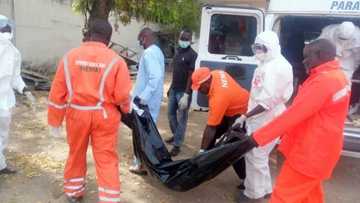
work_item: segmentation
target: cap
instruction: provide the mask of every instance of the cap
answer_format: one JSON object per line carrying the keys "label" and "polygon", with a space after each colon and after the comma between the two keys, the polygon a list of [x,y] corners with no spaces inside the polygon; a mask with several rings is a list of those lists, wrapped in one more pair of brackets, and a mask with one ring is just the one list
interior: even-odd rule
{"label": "cap", "polygon": [[198,90],[201,84],[208,80],[210,78],[211,74],[210,69],[206,67],[200,67],[193,72],[192,77],[192,84],[191,88],[194,90]]}

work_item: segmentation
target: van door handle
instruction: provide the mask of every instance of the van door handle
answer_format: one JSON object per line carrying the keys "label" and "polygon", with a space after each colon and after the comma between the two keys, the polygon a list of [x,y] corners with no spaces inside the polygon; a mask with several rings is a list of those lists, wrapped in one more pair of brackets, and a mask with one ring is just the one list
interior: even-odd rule
{"label": "van door handle", "polygon": [[243,60],[239,57],[235,55],[228,55],[221,58],[224,60],[234,60],[241,61]]}

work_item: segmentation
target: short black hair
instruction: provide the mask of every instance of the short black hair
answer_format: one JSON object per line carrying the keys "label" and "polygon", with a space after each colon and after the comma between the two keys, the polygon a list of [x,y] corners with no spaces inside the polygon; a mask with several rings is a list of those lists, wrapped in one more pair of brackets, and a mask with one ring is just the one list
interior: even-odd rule
{"label": "short black hair", "polygon": [[155,37],[155,33],[154,32],[151,28],[147,27],[146,27],[142,29],[141,30],[139,33],[139,35],[142,35]]}
{"label": "short black hair", "polygon": [[191,35],[192,35],[193,32],[191,32],[193,31],[188,28],[184,28],[183,27],[182,32],[187,33]]}
{"label": "short black hair", "polygon": [[90,37],[93,36],[100,37],[104,39],[107,39],[111,37],[112,33],[112,27],[108,20],[100,19],[94,19],[90,21],[89,25],[88,34]]}
{"label": "short black hair", "polygon": [[333,60],[336,56],[336,47],[330,40],[326,39],[318,39],[309,43],[308,46],[312,46],[310,47],[315,50],[319,55],[319,59],[326,61]]}

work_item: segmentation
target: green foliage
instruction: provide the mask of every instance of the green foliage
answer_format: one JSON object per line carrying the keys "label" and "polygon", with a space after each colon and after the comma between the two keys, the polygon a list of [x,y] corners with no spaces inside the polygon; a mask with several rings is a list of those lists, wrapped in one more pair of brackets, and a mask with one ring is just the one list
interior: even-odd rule
{"label": "green foliage", "polygon": [[[199,0],[114,0],[114,5],[111,9],[112,13],[121,23],[126,24],[130,23],[131,18],[141,19],[146,22],[152,22],[161,24],[166,30],[173,31],[177,32],[183,28],[186,27],[195,31],[199,31],[198,30],[200,19],[200,5]],[[87,16],[90,12],[92,8],[93,2],[99,0],[73,0],[73,10],[81,13]]]}

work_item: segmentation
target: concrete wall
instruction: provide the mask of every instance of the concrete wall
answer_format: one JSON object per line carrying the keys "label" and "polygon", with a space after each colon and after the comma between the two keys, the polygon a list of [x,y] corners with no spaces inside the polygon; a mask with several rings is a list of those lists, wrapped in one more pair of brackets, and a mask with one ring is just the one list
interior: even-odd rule
{"label": "concrete wall", "polygon": [[[82,14],[75,14],[71,8],[71,0],[0,0],[0,13],[14,19],[16,24],[16,32],[15,37],[16,45],[22,54],[24,65],[42,69],[43,68],[54,70],[57,62],[69,49],[80,45],[82,37],[81,31],[84,20]],[[157,25],[145,25],[144,23],[133,20],[131,24],[127,26],[120,25],[118,31],[114,31],[113,40],[118,43],[126,46],[132,49],[139,50],[137,39],[137,35],[140,29],[145,26],[149,26],[156,29]],[[14,9],[12,9],[12,2],[14,2]]]}

